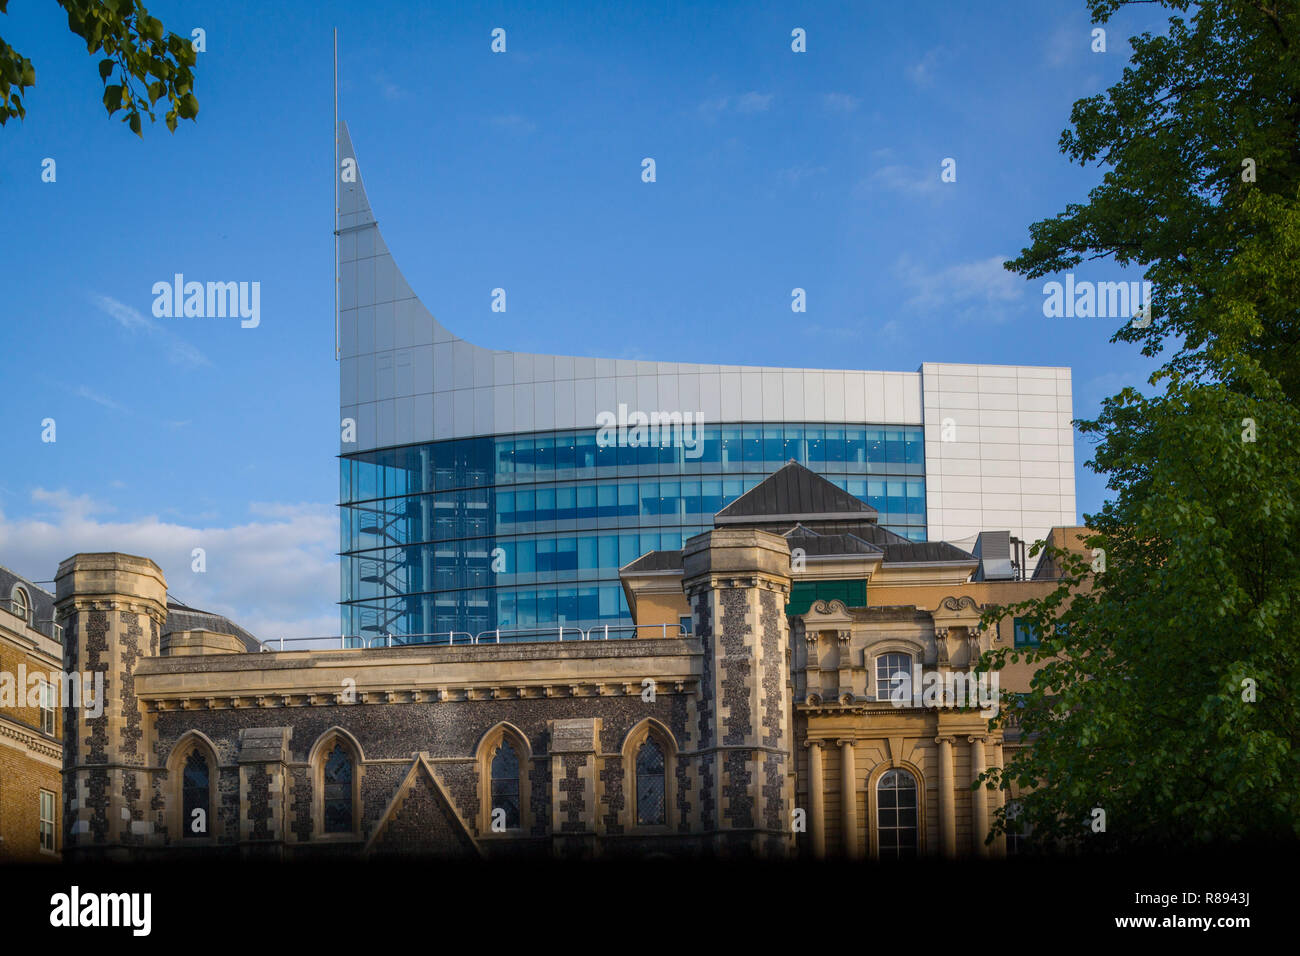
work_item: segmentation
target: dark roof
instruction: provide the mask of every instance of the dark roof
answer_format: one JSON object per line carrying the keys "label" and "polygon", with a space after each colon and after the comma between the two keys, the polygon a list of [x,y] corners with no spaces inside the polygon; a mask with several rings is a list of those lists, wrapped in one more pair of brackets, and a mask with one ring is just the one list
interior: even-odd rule
{"label": "dark roof", "polygon": [[831,534],[818,534],[800,525],[785,535],[792,550],[797,547],[802,549],[807,556],[821,557],[857,555],[880,555],[883,549],[851,533]]}
{"label": "dark roof", "polygon": [[877,510],[801,464],[792,460],[715,515],[715,525],[749,523],[758,520],[798,520],[802,518],[851,518],[861,520],[874,520]]}
{"label": "dark roof", "polygon": [[660,571],[680,571],[682,567],[682,552],[678,550],[662,550],[648,552],[630,563],[622,569],[622,573],[640,573]]}
{"label": "dark roof", "polygon": [[905,539],[904,541],[892,544],[885,548],[885,560],[889,564],[955,561],[977,562],[973,555],[947,542],[940,541],[915,542]]}
{"label": "dark roof", "polygon": [[54,636],[52,625],[54,618],[54,594],[7,568],[0,566],[0,599],[6,609],[10,609],[10,602],[15,586],[21,586],[27,594],[32,607],[32,613],[28,623],[37,631],[50,637]]}
{"label": "dark roof", "polygon": [[786,537],[792,546],[803,547],[808,555],[830,555],[884,552],[884,562],[891,564],[948,561],[977,561],[973,555],[947,542],[916,542],[874,523],[865,522],[846,526],[840,522],[831,533],[820,533],[801,524],[787,532]]}
{"label": "dark roof", "polygon": [[225,617],[217,614],[190,607],[175,601],[168,601],[167,610],[167,619],[161,634],[193,630],[207,630],[216,633],[233,635],[243,642],[248,652],[259,652],[263,644],[249,632],[235,624]]}

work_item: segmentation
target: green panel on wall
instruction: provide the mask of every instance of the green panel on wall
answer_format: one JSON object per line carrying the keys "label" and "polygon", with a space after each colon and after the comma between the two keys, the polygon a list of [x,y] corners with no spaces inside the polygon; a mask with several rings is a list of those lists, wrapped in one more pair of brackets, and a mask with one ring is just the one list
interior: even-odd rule
{"label": "green panel on wall", "polygon": [[789,602],[786,609],[787,615],[798,615],[806,613],[815,601],[840,600],[849,608],[866,607],[866,580],[804,581],[792,582]]}

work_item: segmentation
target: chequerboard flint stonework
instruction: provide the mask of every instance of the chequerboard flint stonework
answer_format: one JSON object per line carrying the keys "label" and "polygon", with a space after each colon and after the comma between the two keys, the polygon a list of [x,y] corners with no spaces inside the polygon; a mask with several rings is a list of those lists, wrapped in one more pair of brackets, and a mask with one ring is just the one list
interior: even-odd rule
{"label": "chequerboard flint stonework", "polygon": [[[1007,840],[984,841],[1001,792],[969,789],[972,778],[1020,744],[1013,732],[991,731],[976,701],[929,702],[895,689],[903,678],[964,672],[979,653],[1013,639],[1013,627],[980,629],[981,607],[1047,591],[1051,584],[1006,564],[1005,532],[982,535],[976,554],[946,543],[914,541],[880,526],[876,510],[792,461],[715,516],[714,527],[674,550],[650,552],[621,568],[621,586],[637,627],[630,638],[504,640],[276,650],[233,625],[168,606],[163,572],[149,559],[116,553],[76,554],[58,568],[55,603],[64,634],[65,669],[104,671],[107,702],[101,719],[70,709],[64,713],[64,854],[69,859],[231,855],[309,858],[321,855],[558,856],[891,857],[1004,853]],[[1055,529],[1057,544],[1076,544],[1078,529]],[[167,621],[172,613],[195,615],[178,629]],[[1029,676],[1007,671],[1007,690]]]}

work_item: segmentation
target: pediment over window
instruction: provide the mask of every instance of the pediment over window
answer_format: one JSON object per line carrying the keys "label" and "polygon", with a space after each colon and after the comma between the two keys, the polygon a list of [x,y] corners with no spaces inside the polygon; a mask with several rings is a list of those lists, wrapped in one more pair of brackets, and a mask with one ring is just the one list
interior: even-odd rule
{"label": "pediment over window", "polygon": [[840,600],[820,601],[814,601],[809,609],[802,617],[806,633],[810,634],[822,630],[848,630],[853,620],[852,616],[845,604]]}

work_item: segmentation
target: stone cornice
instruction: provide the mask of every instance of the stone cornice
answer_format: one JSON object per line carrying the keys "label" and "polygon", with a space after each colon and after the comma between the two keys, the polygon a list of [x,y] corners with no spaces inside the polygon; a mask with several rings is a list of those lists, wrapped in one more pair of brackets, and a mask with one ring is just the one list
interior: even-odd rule
{"label": "stone cornice", "polygon": [[[332,688],[304,692],[249,695],[217,694],[201,691],[190,694],[159,694],[142,697],[151,713],[178,711],[307,707],[526,699],[618,697],[639,697],[642,693],[641,682],[620,681],[614,682],[591,682],[513,683],[494,685],[470,685],[391,689],[373,689],[357,688],[351,692]],[[653,678],[656,695],[697,693],[698,678],[667,675]]]}
{"label": "stone cornice", "polygon": [[0,719],[0,737],[6,745],[16,744],[22,749],[37,756],[48,758],[61,768],[62,762],[62,744],[53,742],[39,734],[28,731],[6,720]]}

